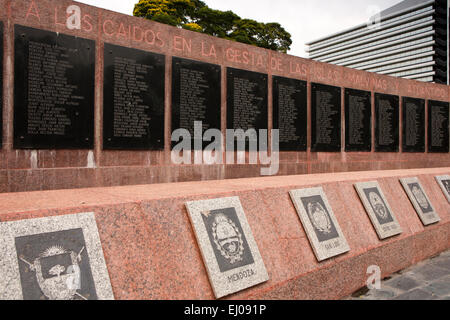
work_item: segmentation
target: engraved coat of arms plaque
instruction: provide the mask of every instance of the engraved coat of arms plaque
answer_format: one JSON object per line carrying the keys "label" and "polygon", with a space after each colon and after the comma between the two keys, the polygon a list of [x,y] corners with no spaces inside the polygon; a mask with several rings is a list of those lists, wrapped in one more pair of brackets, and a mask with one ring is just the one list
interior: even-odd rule
{"label": "engraved coat of arms plaque", "polygon": [[114,298],[94,215],[93,213],[81,213],[68,215],[0,223],[0,287],[0,300],[110,300]]}
{"label": "engraved coat of arms plaque", "polygon": [[290,191],[290,195],[307,235],[317,259],[319,262],[344,253],[350,250],[349,246],[329,203],[324,192],[322,187],[316,188],[293,190]]}
{"label": "engraved coat of arms plaque", "polygon": [[400,179],[400,181],[414,208],[423,224],[425,226],[439,222],[440,218],[438,214],[435,210],[424,190],[417,176],[412,178],[408,178]]}
{"label": "engraved coat of arms plaque", "polygon": [[265,266],[238,197],[231,197],[208,200],[187,202],[186,205],[203,258],[214,293],[217,299],[259,284],[269,279]]}
{"label": "engraved coat of arms plaque", "polygon": [[402,230],[392,210],[379,185],[377,181],[356,183],[355,188],[375,229],[379,239],[385,239],[400,234]]}

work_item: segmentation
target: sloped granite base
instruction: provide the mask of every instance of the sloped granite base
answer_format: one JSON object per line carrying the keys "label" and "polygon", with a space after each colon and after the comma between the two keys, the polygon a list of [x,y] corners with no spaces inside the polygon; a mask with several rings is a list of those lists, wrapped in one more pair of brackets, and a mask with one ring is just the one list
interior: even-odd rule
{"label": "sloped granite base", "polygon": [[[269,281],[227,297],[227,299],[336,299],[345,297],[364,286],[368,277],[367,268],[372,265],[380,266],[383,278],[450,248],[450,205],[434,177],[449,174],[450,168],[361,172],[261,178],[119,187],[0,194],[0,222],[56,216],[86,212],[94,213],[103,252],[115,299],[215,299],[185,205],[185,202],[235,196],[239,198],[268,273]],[[290,190],[318,187],[322,186],[335,215],[348,242],[350,251],[334,258],[318,263],[289,195]],[[380,241],[354,187],[354,183],[377,180],[403,231],[400,235]],[[426,227],[422,224],[398,179],[417,176],[440,218],[441,222]]]}

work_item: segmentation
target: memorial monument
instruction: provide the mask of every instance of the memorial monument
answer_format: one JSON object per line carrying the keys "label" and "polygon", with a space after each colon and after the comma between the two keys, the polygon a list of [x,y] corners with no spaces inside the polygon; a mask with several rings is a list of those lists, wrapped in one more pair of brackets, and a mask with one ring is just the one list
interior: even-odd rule
{"label": "memorial monument", "polygon": [[[378,265],[384,277],[450,248],[450,224],[449,87],[380,75],[317,62],[217,38],[65,0],[0,0],[0,54],[2,71],[0,75],[0,238],[0,299],[243,299],[339,299],[366,285],[368,266]],[[244,150],[216,150],[214,163],[208,163],[204,152],[212,142],[205,138],[212,129],[221,134],[217,146],[233,145],[236,136],[227,136],[228,130],[249,130]],[[191,149],[183,163],[173,163],[173,153],[179,141],[174,138],[176,131],[189,133]],[[275,161],[275,177],[259,177]],[[277,132],[261,143],[260,132]],[[272,155],[252,163],[255,153]]]}
{"label": "memorial monument", "polygon": [[[172,161],[171,152],[177,141],[172,141],[172,133],[179,129],[189,130],[194,151],[207,148],[209,142],[198,138],[210,129],[220,130],[225,138],[227,129],[257,130],[279,130],[278,175],[304,174],[447,166],[449,162],[449,95],[447,86],[395,78],[321,63],[176,28],[67,1],[33,0],[3,1],[0,17],[2,68],[2,122],[0,160],[0,192],[46,190],[256,177],[267,164],[225,161],[225,149],[216,156],[221,162],[212,164],[199,161],[179,165]],[[195,137],[194,122],[201,122],[201,133]]]}

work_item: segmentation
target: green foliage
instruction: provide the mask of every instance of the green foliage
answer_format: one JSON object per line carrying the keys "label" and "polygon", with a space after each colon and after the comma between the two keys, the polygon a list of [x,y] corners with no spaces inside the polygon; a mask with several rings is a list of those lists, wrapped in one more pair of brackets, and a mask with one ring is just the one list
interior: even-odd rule
{"label": "green foliage", "polygon": [[222,12],[224,11],[215,10],[206,6],[199,9],[197,17],[198,23],[203,29],[203,33],[222,38],[228,38],[232,32],[235,26],[236,22],[240,20],[239,16],[230,11]]}
{"label": "green foliage", "polygon": [[269,24],[264,24],[263,28],[263,32],[261,32],[260,46],[269,49],[274,50],[278,50],[280,47],[284,49],[279,51],[286,52],[290,47],[292,43],[291,36],[279,23],[267,23]]}
{"label": "green foliage", "polygon": [[134,9],[133,16],[143,17],[147,19],[193,31],[200,32],[214,36],[286,53],[289,50],[292,43],[291,36],[279,23],[262,23],[248,19],[242,19],[237,15],[231,11],[222,11],[209,8],[203,1],[197,0],[139,0]]}
{"label": "green foliage", "polygon": [[203,32],[203,30],[201,26],[196,23],[189,23],[185,24],[181,27],[187,30],[198,32]]}

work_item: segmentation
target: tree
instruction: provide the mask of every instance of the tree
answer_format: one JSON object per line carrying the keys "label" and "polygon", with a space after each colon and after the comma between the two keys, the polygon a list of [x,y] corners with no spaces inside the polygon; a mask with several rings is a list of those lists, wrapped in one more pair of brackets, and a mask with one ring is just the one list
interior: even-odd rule
{"label": "tree", "polygon": [[144,17],[148,19],[167,24],[180,27],[191,22],[189,18],[196,15],[195,11],[205,5],[203,2],[194,0],[141,0],[135,5],[134,12],[134,16]]}
{"label": "tree", "polygon": [[259,46],[269,49],[274,50],[281,51],[285,53],[289,50],[292,43],[291,36],[279,23],[269,23],[262,26],[264,27],[260,41]]}
{"label": "tree", "polygon": [[210,35],[231,40],[230,35],[233,31],[236,25],[236,22],[240,20],[240,17],[231,11],[225,11],[215,10],[205,6],[198,10],[198,16],[197,14],[198,24],[203,28],[202,32]]}
{"label": "tree", "polygon": [[60,265],[57,265],[53,267],[49,270],[49,274],[55,276],[60,277],[61,274],[65,271],[65,267]]}
{"label": "tree", "polygon": [[279,23],[261,23],[254,20],[247,19],[243,19],[231,11],[222,11],[209,8],[203,1],[197,0],[139,0],[134,9],[133,16],[143,17],[147,19],[189,30],[203,33],[221,38],[244,43],[285,53],[289,50],[292,43],[291,36]]}

